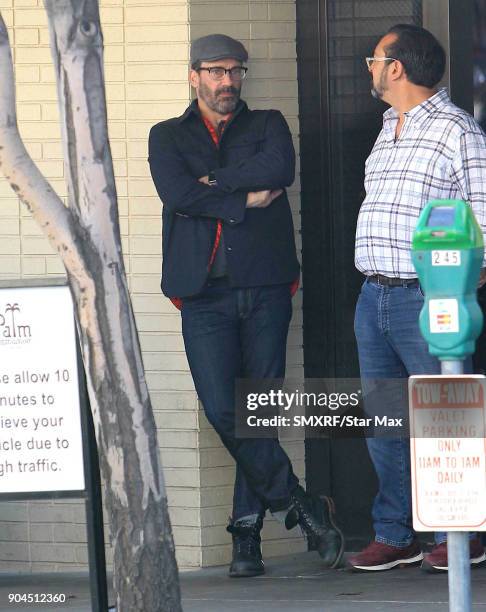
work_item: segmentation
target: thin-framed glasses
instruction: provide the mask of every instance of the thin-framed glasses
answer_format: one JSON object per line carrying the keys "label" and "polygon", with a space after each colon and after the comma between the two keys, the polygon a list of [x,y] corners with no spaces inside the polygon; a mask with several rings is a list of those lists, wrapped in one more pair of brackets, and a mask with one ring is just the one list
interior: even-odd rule
{"label": "thin-framed glasses", "polygon": [[208,72],[210,78],[215,81],[220,81],[224,79],[227,72],[233,81],[238,81],[244,79],[246,75],[248,68],[241,66],[237,66],[230,68],[226,68],[217,66],[205,68],[207,67],[197,68],[197,73],[203,70]]}
{"label": "thin-framed glasses", "polygon": [[397,58],[387,57],[366,57],[365,59],[368,69],[369,71],[374,61],[399,61],[395,59]]}

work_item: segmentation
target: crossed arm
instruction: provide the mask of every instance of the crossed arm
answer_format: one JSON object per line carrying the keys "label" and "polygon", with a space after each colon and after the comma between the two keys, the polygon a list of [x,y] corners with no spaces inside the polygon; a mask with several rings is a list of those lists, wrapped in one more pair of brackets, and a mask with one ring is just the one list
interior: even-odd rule
{"label": "crossed arm", "polygon": [[165,126],[155,125],[151,130],[149,140],[149,160],[152,176],[158,193],[166,208],[172,212],[190,216],[201,216],[218,218],[235,223],[243,221],[246,208],[258,208],[267,206],[282,193],[283,188],[291,184],[294,180],[295,154],[289,129],[281,113],[273,110],[268,117],[264,141],[260,152],[236,164],[215,170],[218,186],[213,188],[207,184],[207,176],[194,177],[180,153],[170,129]]}
{"label": "crossed arm", "polygon": [[[252,192],[248,192],[247,197],[246,204],[246,208],[264,208],[268,206],[271,202],[283,192],[283,189],[277,189],[273,190],[265,190]],[[209,185],[209,179],[208,175],[207,175],[198,179],[203,184]]]}

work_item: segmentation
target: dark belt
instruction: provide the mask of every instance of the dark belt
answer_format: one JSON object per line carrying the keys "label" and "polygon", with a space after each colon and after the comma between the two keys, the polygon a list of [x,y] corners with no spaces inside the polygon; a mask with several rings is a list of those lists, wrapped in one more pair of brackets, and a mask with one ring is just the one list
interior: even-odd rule
{"label": "dark belt", "polygon": [[375,275],[371,275],[367,277],[368,281],[379,285],[388,286],[401,286],[406,287],[419,283],[417,278],[408,279],[394,278],[387,277],[380,274]]}

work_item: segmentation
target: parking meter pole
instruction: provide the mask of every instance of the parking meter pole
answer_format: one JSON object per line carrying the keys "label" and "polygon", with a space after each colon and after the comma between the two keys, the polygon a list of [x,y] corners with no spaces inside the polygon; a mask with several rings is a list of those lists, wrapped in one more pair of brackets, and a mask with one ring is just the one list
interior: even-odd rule
{"label": "parking meter pole", "polygon": [[457,360],[458,361],[441,361],[441,375],[456,375],[464,373],[464,369],[463,364],[465,362]]}
{"label": "parking meter pole", "polygon": [[[471,612],[472,607],[471,598],[471,585],[470,570],[469,547],[469,536],[467,532],[447,532],[448,568],[449,606],[450,612]],[[441,361],[441,371],[442,375],[452,375],[463,374],[463,361]]]}
{"label": "parking meter pole", "polygon": [[[437,200],[428,203],[419,217],[412,242],[412,259],[421,285],[425,293],[425,303],[420,315],[419,323],[422,334],[429,346],[429,352],[440,359],[442,376],[463,375],[463,360],[474,352],[475,342],[481,331],[483,321],[481,311],[477,302],[476,290],[484,255],[484,244],[482,232],[469,205],[465,201],[453,200]],[[469,541],[469,532],[449,531],[447,535],[449,600],[449,612],[471,612],[471,587]]]}
{"label": "parking meter pole", "polygon": [[471,612],[472,608],[471,599],[471,584],[469,550],[469,536],[467,532],[448,532],[447,536],[448,566],[449,612]]}

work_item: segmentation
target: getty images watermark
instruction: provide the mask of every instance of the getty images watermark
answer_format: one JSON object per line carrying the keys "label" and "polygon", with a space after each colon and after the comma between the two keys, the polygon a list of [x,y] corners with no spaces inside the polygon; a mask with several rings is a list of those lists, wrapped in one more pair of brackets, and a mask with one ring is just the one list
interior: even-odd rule
{"label": "getty images watermark", "polygon": [[[367,381],[364,388],[361,379],[307,379],[303,380],[287,379],[244,380],[239,379],[236,388],[236,437],[363,437],[408,435],[408,414],[407,379],[393,380]],[[371,405],[372,411],[367,410]]]}

